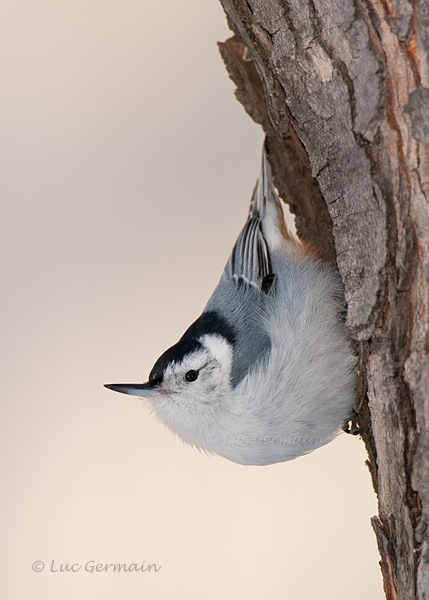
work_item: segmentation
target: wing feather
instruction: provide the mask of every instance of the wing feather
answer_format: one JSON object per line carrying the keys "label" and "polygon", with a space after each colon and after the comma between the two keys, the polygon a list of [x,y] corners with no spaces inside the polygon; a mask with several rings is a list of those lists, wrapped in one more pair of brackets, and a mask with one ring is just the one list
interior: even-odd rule
{"label": "wing feather", "polygon": [[247,284],[252,285],[260,289],[264,278],[271,272],[271,261],[268,246],[263,234],[262,227],[262,221],[259,216],[249,217],[249,218],[241,232],[233,249],[231,257],[230,276]]}
{"label": "wing feather", "polygon": [[262,223],[267,211],[267,203],[278,203],[277,195],[274,189],[271,173],[264,148],[262,160],[261,176],[258,180],[254,189],[250,205],[248,218],[236,241],[230,258],[225,268],[225,275],[228,279],[233,278],[238,285],[253,286],[261,290],[265,278],[271,274],[271,261],[269,247],[263,231]]}

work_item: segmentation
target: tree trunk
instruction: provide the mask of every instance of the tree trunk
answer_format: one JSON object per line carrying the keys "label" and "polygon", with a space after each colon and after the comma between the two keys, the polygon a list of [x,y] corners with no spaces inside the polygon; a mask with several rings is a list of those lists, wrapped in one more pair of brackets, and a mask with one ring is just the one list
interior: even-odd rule
{"label": "tree trunk", "polygon": [[346,324],[361,353],[356,407],[369,457],[368,463],[379,502],[379,515],[372,520],[379,547],[385,592],[388,599],[429,599],[429,265],[429,0],[221,0],[234,36],[219,46],[230,76],[237,85],[236,95],[251,117],[266,130],[268,151],[278,190],[295,215],[298,234],[328,260],[336,261],[344,283],[348,312]]}

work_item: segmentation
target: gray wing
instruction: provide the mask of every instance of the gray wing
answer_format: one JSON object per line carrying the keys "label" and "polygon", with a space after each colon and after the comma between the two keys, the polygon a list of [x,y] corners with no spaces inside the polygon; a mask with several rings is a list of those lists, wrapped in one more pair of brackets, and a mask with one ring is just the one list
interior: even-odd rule
{"label": "gray wing", "polygon": [[275,291],[275,275],[271,270],[271,259],[268,245],[263,233],[262,225],[267,201],[271,201],[270,195],[274,193],[266,181],[267,167],[266,155],[264,149],[261,180],[257,182],[252,197],[248,219],[238,237],[219,284],[205,309],[219,311],[232,325],[237,335],[237,339],[234,345],[232,373],[231,380],[234,387],[245,377],[251,367],[271,350],[271,340],[263,326],[261,316],[266,309],[267,302],[271,302]]}
{"label": "gray wing", "polygon": [[[266,280],[271,274],[271,260],[268,246],[263,233],[262,224],[267,198],[265,180],[263,176],[255,187],[250,205],[248,220],[239,235],[225,268],[224,279],[233,279],[237,285],[253,286],[259,290],[267,291]],[[263,164],[266,160],[264,151]],[[264,175],[264,167],[261,174]]]}
{"label": "gray wing", "polygon": [[230,258],[225,269],[225,274],[226,278],[233,278],[237,285],[254,285],[257,289],[261,289],[264,278],[268,276],[271,272],[271,261],[268,246],[263,234],[262,227],[262,218],[260,214],[257,199],[260,194],[259,181],[254,191],[248,219],[239,236],[235,244]]}

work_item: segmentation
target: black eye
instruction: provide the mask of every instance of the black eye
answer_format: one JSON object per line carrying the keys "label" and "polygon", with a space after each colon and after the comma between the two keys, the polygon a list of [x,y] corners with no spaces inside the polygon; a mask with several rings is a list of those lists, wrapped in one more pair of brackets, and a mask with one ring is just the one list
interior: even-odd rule
{"label": "black eye", "polygon": [[185,375],[185,379],[187,382],[191,382],[195,381],[198,377],[199,375],[199,371],[193,370],[189,370]]}

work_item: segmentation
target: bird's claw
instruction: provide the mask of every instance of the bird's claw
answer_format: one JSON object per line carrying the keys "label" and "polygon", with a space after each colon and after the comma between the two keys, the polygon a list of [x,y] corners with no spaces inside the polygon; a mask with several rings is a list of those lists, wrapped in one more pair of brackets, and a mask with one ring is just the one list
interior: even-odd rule
{"label": "bird's claw", "polygon": [[349,418],[344,421],[342,428],[343,432],[353,435],[357,435],[361,433],[361,428],[358,422],[358,414],[354,409]]}

